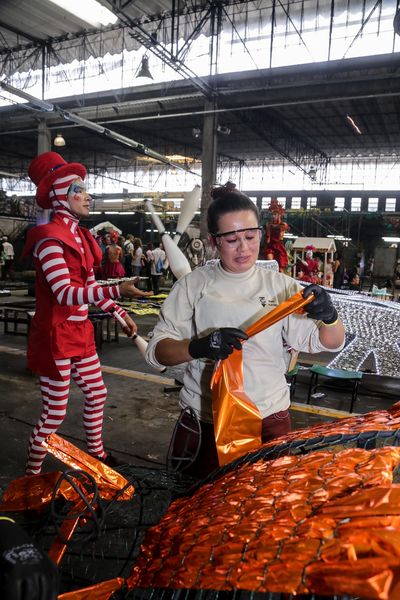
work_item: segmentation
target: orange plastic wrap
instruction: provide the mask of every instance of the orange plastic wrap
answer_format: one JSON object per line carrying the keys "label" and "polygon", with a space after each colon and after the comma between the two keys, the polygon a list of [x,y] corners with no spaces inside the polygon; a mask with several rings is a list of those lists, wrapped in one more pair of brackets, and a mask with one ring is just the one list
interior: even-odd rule
{"label": "orange plastic wrap", "polygon": [[[219,464],[223,465],[261,446],[261,426],[262,418],[258,409],[246,395],[243,388],[243,372],[242,351],[234,349],[231,355],[217,364],[211,382],[211,386],[213,402],[213,421]],[[292,313],[300,310],[314,299],[313,295],[305,299],[300,291],[262,317],[246,330],[247,335],[251,337],[271,326]]]}
{"label": "orange plastic wrap", "polygon": [[[0,506],[0,511],[13,512],[22,512],[31,510],[40,511],[44,509],[51,500],[54,488],[62,473],[58,471],[49,473],[34,475],[29,475],[13,480],[5,491]],[[75,501],[78,496],[75,490],[64,480],[60,486],[58,492],[59,495],[70,501]]]}
{"label": "orange plastic wrap", "polygon": [[125,580],[121,578],[115,578],[115,579],[102,582],[102,583],[78,590],[70,592],[64,593],[58,596],[58,600],[109,600],[114,593],[122,588],[125,584]]}
{"label": "orange plastic wrap", "polygon": [[128,580],[128,586],[134,588],[182,588],[224,590],[244,589],[250,591],[295,594],[354,594],[373,599],[394,600],[400,566],[400,487],[392,483],[393,472],[400,464],[400,448],[385,447],[371,452],[357,447],[337,452],[316,452],[303,456],[284,456],[275,460],[244,464],[198,489],[191,497],[176,500],[158,525],[148,530],[136,564]]}
{"label": "orange plastic wrap", "polygon": [[[42,443],[51,454],[64,463],[75,469],[80,469],[84,470],[94,477],[97,485],[100,497],[104,499],[113,499],[118,491],[122,490],[128,483],[124,477],[107,465],[79,449],[56,434],[52,434]],[[134,495],[134,487],[130,486],[117,498],[120,500],[129,500]]]}
{"label": "orange plastic wrap", "polygon": [[[48,553],[50,557],[57,566],[59,566],[65,553],[67,548],[67,544],[57,537],[53,543]],[[61,536],[64,540],[68,541],[72,538],[73,534],[79,523],[81,517],[74,518],[66,519],[60,529]],[[69,514],[75,514],[85,508],[85,505],[83,501],[78,501],[71,510]]]}

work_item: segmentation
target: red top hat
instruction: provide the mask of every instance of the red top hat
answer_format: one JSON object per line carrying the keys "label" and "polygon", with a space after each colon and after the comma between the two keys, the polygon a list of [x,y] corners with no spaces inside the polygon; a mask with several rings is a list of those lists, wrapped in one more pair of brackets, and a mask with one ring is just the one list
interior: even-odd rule
{"label": "red top hat", "polygon": [[38,205],[42,208],[47,209],[52,208],[52,203],[49,198],[49,194],[51,187],[55,180],[65,176],[74,174],[84,179],[87,173],[86,169],[81,163],[68,163],[56,152],[49,151],[39,155],[32,161],[28,169],[28,174],[33,183],[37,186],[36,198]]}

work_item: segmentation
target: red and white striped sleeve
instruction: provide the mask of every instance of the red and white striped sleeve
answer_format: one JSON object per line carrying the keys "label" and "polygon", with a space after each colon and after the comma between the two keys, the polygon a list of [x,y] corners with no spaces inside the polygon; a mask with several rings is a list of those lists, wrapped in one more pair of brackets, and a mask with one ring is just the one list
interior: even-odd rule
{"label": "red and white striped sleeve", "polygon": [[[97,284],[78,287],[71,284],[70,273],[66,262],[64,258],[63,246],[58,240],[47,238],[37,243],[34,250],[34,255],[38,260],[47,281],[59,305],[74,306],[80,306],[89,303],[96,304],[105,300],[107,305],[107,301],[119,297],[119,285],[108,286],[103,288]],[[106,309],[108,313],[112,311]]]}
{"label": "red and white striped sleeve", "polygon": [[[110,299],[103,299],[92,302],[104,311],[109,313],[116,319],[115,315],[113,314],[118,313],[123,319],[127,314],[127,312]],[[95,278],[93,270],[89,274],[87,281],[87,285],[91,287],[96,287],[102,289],[97,282]]]}

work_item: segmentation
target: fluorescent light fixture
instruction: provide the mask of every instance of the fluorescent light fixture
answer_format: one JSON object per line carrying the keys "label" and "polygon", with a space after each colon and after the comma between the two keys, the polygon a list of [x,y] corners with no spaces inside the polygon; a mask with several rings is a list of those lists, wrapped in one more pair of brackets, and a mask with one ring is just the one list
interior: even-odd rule
{"label": "fluorescent light fixture", "polygon": [[347,115],[346,114],[346,118],[354,130],[357,134],[362,135],[362,132],[355,122],[351,116]]}
{"label": "fluorescent light fixture", "polygon": [[119,211],[104,211],[104,214],[119,214]]}
{"label": "fluorescent light fixture", "polygon": [[121,199],[104,199],[103,202],[106,203],[121,203],[124,201]]}
{"label": "fluorescent light fixture", "polygon": [[193,214],[197,215],[195,214],[199,215],[202,213],[199,211],[195,211],[196,212]]}
{"label": "fluorescent light fixture", "polygon": [[101,214],[101,211],[90,211],[89,214],[96,215]]}
{"label": "fluorescent light fixture", "polygon": [[7,84],[3,81],[0,81],[0,87],[10,93],[19,97],[23,98],[28,101],[45,111],[50,112],[54,110],[54,105],[39,99],[25,92]]}
{"label": "fluorescent light fixture", "polygon": [[385,242],[396,243],[400,243],[400,237],[382,237],[382,238]]}
{"label": "fluorescent light fixture", "polygon": [[6,171],[2,171],[1,169],[0,173],[0,177],[7,177],[16,178],[20,178],[20,175]]}
{"label": "fluorescent light fixture", "polygon": [[87,22],[93,26],[115,24],[118,19],[116,15],[95,0],[84,0],[84,3],[80,0],[49,0],[61,8],[79,18]]}
{"label": "fluorescent light fixture", "polygon": [[136,213],[133,211],[120,211],[119,214],[124,215],[132,215]]}
{"label": "fluorescent light fixture", "polygon": [[161,198],[161,202],[182,202],[183,200],[183,198],[181,197],[179,198]]}
{"label": "fluorescent light fixture", "polygon": [[151,231],[155,232],[158,232],[158,229],[146,229],[146,232],[153,232]]}
{"label": "fluorescent light fixture", "polygon": [[130,198],[129,201],[132,202],[144,202],[144,198]]}
{"label": "fluorescent light fixture", "polygon": [[146,215],[156,214],[157,215],[161,215],[164,213],[160,212],[154,211],[154,213],[153,213],[149,211],[150,212],[145,212]]}
{"label": "fluorescent light fixture", "polygon": [[168,215],[179,215],[182,213],[179,211],[166,211],[165,214]]}

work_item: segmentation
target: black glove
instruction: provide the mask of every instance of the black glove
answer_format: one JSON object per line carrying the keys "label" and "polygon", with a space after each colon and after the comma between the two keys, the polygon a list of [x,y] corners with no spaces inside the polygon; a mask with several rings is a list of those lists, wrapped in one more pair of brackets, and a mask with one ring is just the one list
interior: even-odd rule
{"label": "black glove", "polygon": [[58,571],[56,566],[46,554],[34,544],[25,531],[18,525],[10,521],[0,519],[0,599],[5,600],[56,600],[58,593]]}
{"label": "black glove", "polygon": [[215,360],[225,359],[232,353],[233,347],[239,350],[243,347],[240,340],[248,340],[248,335],[240,329],[227,327],[214,330],[211,334],[202,338],[192,340],[189,344],[189,354],[194,358],[209,358]]}
{"label": "black glove", "polygon": [[310,284],[303,291],[303,297],[307,299],[313,292],[315,299],[304,307],[304,309],[308,317],[316,320],[320,320],[326,324],[333,324],[338,318],[338,314],[336,309],[333,305],[331,298],[328,292],[316,284]]}

